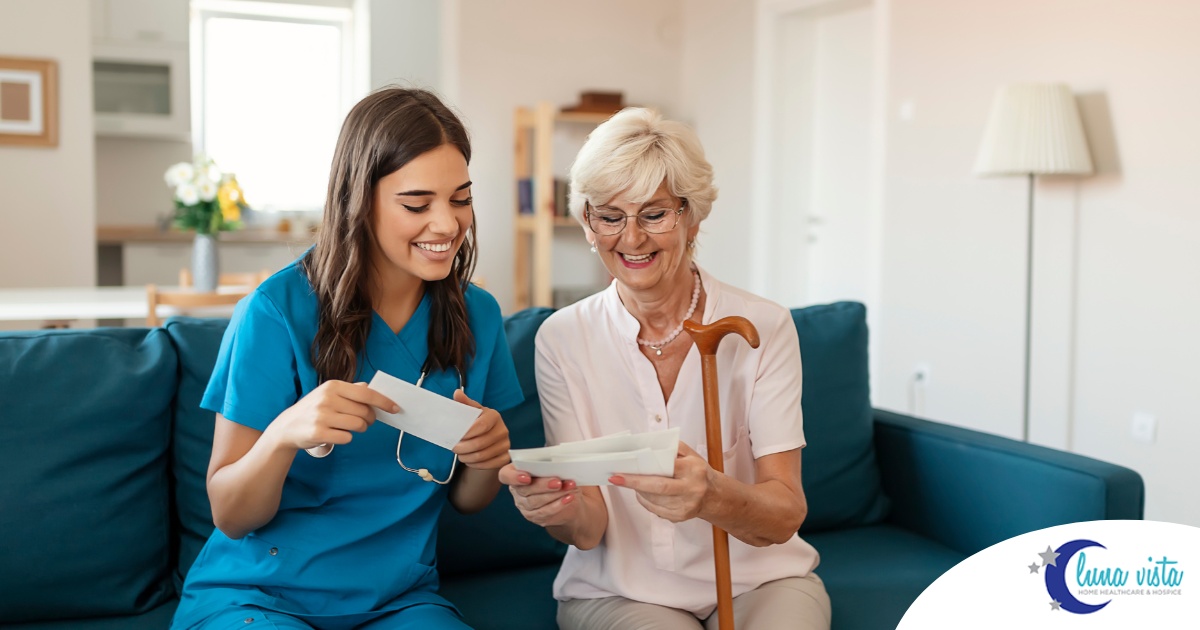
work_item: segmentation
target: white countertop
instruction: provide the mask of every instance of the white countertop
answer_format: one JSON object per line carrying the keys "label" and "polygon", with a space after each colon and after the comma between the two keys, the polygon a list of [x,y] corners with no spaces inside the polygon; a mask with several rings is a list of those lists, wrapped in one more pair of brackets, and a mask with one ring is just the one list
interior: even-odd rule
{"label": "white countertop", "polygon": [[[0,321],[88,320],[93,319],[145,319],[148,314],[148,301],[146,286],[121,286],[117,287],[81,287],[0,289]],[[188,309],[187,314],[201,316],[226,316],[232,313],[233,306]],[[159,306],[159,314],[163,317],[180,314],[179,309],[167,306]],[[238,293],[247,291],[247,287],[220,287],[218,291],[224,293]],[[161,287],[163,291],[180,290],[176,287]]]}

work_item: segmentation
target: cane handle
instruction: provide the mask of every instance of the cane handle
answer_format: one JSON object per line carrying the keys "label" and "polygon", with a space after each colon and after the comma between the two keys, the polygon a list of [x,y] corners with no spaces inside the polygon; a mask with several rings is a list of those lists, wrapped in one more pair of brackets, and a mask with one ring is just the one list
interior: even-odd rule
{"label": "cane handle", "polygon": [[684,322],[684,328],[696,344],[702,355],[715,355],[722,339],[727,335],[733,333],[743,337],[752,348],[757,348],[759,344],[759,335],[753,324],[743,317],[737,316],[729,316],[707,325],[688,320]]}

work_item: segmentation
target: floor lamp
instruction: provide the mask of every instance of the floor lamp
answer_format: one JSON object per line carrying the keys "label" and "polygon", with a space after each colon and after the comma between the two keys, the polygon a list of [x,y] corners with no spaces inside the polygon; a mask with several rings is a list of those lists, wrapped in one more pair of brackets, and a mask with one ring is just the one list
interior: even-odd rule
{"label": "floor lamp", "polygon": [[1074,95],[1065,84],[1017,84],[1002,87],[997,91],[975,165],[974,174],[984,176],[1005,176],[1022,175],[1028,177],[1028,208],[1023,402],[1022,439],[1028,443],[1030,436],[1030,398],[1034,209],[1034,176],[1039,175],[1085,175],[1093,173],[1093,166]]}

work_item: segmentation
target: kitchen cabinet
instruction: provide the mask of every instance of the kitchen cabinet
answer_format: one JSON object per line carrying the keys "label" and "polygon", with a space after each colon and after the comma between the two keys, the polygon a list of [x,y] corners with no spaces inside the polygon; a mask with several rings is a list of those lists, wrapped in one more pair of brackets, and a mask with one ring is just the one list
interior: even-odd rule
{"label": "kitchen cabinet", "polygon": [[144,137],[190,141],[189,64],[189,3],[185,0],[93,0],[93,18],[92,22],[93,92],[96,135],[102,136]]}
{"label": "kitchen cabinet", "polygon": [[190,3],[186,0],[92,0],[92,31],[93,41],[99,43],[111,43],[173,46],[186,49],[189,41],[189,19]]}

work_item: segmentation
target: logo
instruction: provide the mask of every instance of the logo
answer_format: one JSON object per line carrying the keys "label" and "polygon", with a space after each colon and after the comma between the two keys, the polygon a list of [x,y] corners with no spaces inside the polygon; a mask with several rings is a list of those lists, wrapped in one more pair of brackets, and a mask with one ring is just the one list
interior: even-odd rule
{"label": "logo", "polygon": [[896,630],[1018,629],[1023,630],[1124,630],[1131,628],[1200,628],[1200,591],[1194,573],[1200,560],[1200,527],[1155,521],[1111,520],[1070,523],[1020,534],[974,553],[932,581],[908,608]]}
{"label": "logo", "polygon": [[[1157,561],[1154,555],[1147,556],[1144,566],[1128,567],[1112,561],[1120,559],[1105,553],[1108,549],[1102,543],[1087,539],[1075,539],[1062,544],[1056,550],[1047,545],[1045,552],[1036,553],[1042,564],[1035,562],[1028,566],[1030,574],[1043,573],[1046,592],[1050,596],[1049,609],[1083,615],[1096,613],[1112,603],[1114,598],[1137,597],[1181,596],[1184,573],[1180,561],[1163,554]],[[1086,549],[1097,548],[1101,553],[1094,552],[1090,563]],[[1089,603],[1104,597],[1109,598],[1099,603]]]}

